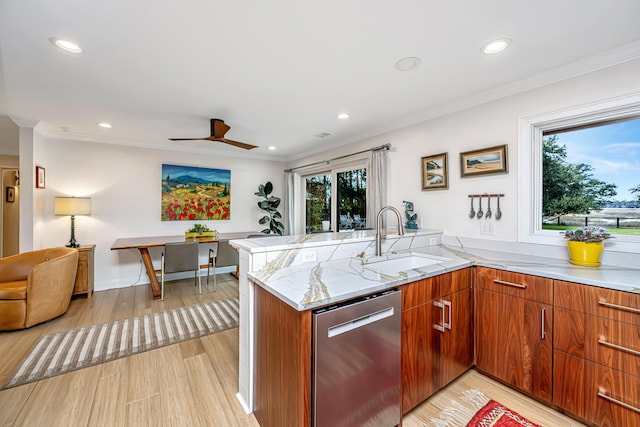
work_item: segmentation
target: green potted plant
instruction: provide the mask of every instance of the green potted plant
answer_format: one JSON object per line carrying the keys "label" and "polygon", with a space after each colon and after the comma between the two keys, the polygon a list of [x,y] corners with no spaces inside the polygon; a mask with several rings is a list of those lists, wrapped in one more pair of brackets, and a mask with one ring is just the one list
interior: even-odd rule
{"label": "green potted plant", "polygon": [[205,225],[201,224],[194,224],[190,229],[185,232],[185,238],[210,237],[215,237],[217,231],[211,230]]}
{"label": "green potted plant", "polygon": [[284,226],[280,220],[282,216],[277,209],[281,201],[280,197],[270,196],[273,190],[273,186],[271,182],[267,182],[266,184],[260,184],[257,192],[253,193],[256,195],[265,198],[257,203],[257,204],[260,209],[266,213],[259,221],[259,224],[263,225],[268,224],[268,228],[261,230],[262,233],[267,234],[273,233],[281,236],[284,230]]}
{"label": "green potted plant", "polygon": [[587,226],[576,230],[567,230],[563,233],[564,237],[568,239],[568,248],[570,256],[570,263],[577,265],[584,266],[596,267],[600,265],[600,259],[604,246],[604,241],[612,236],[605,228],[593,226]]}

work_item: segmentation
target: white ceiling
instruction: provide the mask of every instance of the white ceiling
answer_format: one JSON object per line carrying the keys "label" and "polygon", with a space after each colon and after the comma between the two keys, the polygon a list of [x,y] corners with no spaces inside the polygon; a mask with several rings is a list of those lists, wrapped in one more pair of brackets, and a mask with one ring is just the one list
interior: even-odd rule
{"label": "white ceiling", "polygon": [[[0,0],[0,115],[45,122],[49,136],[147,146],[172,147],[191,151],[244,155],[244,150],[206,141],[171,143],[169,137],[199,137],[209,135],[209,118],[222,118],[232,127],[226,137],[260,146],[245,155],[283,160],[289,160],[405,126],[450,109],[459,108],[524,89],[640,57],[640,0],[486,0],[433,1],[325,0],[314,2],[295,0],[154,0]],[[481,55],[479,46],[499,36],[514,40],[508,50],[493,56]],[[49,37],[65,37],[82,45],[85,53],[75,56],[52,47]],[[409,73],[394,70],[394,62],[408,55],[422,58],[422,67]],[[348,112],[352,117],[344,122],[335,118],[338,112]],[[97,127],[99,121],[110,121],[114,127],[108,130]],[[329,131],[332,135],[322,139],[314,135]]]}

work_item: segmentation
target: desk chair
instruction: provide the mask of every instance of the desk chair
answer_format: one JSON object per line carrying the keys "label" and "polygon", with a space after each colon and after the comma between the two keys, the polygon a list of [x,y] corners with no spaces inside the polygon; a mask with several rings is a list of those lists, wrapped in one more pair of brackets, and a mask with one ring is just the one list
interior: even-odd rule
{"label": "desk chair", "polygon": [[162,264],[161,275],[161,298],[163,301],[164,297],[165,273],[172,273],[190,271],[195,271],[195,281],[199,288],[199,292],[201,295],[201,283],[198,245],[200,244],[195,241],[193,242],[165,243],[161,259]]}
{"label": "desk chair", "polygon": [[209,275],[210,267],[214,268],[213,269],[214,279],[214,293],[217,289],[216,270],[216,260],[218,252],[218,242],[214,242],[209,250],[209,254],[207,268],[207,285],[209,282]]}

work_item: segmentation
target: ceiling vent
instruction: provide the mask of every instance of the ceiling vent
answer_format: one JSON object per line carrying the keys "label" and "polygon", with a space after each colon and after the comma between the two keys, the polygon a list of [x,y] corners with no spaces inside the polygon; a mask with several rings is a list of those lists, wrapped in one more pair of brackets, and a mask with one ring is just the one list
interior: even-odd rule
{"label": "ceiling vent", "polygon": [[330,132],[323,132],[314,136],[316,136],[316,137],[320,138],[324,138],[329,136],[332,135]]}

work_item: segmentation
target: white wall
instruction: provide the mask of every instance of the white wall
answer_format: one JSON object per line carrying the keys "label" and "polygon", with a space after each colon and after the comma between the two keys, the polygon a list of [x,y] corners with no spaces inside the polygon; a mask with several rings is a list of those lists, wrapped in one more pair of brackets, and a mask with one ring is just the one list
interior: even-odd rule
{"label": "white wall", "polygon": [[[99,143],[48,139],[42,150],[45,159],[40,162],[46,168],[47,186],[44,195],[44,227],[41,233],[42,247],[63,246],[68,242],[70,233],[70,217],[56,217],[53,213],[54,196],[84,196],[92,198],[92,216],[76,216],[76,239],[81,244],[96,244],[95,269],[95,290],[128,286],[138,283],[149,283],[144,271],[139,282],[140,266],[138,250],[111,251],[110,247],[118,237],[130,237],[174,235],[181,234],[195,222],[204,223],[220,232],[253,231],[261,229],[257,221],[261,216],[256,204],[259,199],[254,193],[260,184],[270,180],[274,183],[274,195],[283,197],[283,163],[272,162],[131,147]],[[161,221],[161,167],[163,163],[231,170],[231,221]],[[151,251],[155,264],[159,268],[159,249]]]}
{"label": "white wall", "polygon": [[[330,153],[323,153],[291,162],[287,167],[292,167],[372,147],[389,142],[393,145],[389,156],[389,180],[387,188],[387,200],[390,205],[403,208],[402,200],[412,201],[421,227],[444,230],[444,234],[490,240],[517,241],[518,198],[529,195],[517,195],[518,171],[518,121],[520,117],[552,111],[605,99],[627,93],[640,92],[640,61],[634,61],[508,97],[461,111],[432,119],[334,150]],[[460,179],[460,152],[492,146],[508,144],[509,174]],[[480,235],[480,221],[468,219],[470,205],[468,194],[486,193],[505,193],[505,197],[501,202],[502,220],[495,222],[495,236]],[[421,191],[421,157],[448,151],[449,159],[449,190]],[[477,199],[474,205],[477,211],[478,205]],[[486,198],[483,207],[486,212]],[[492,206],[495,213],[495,200]]]}

